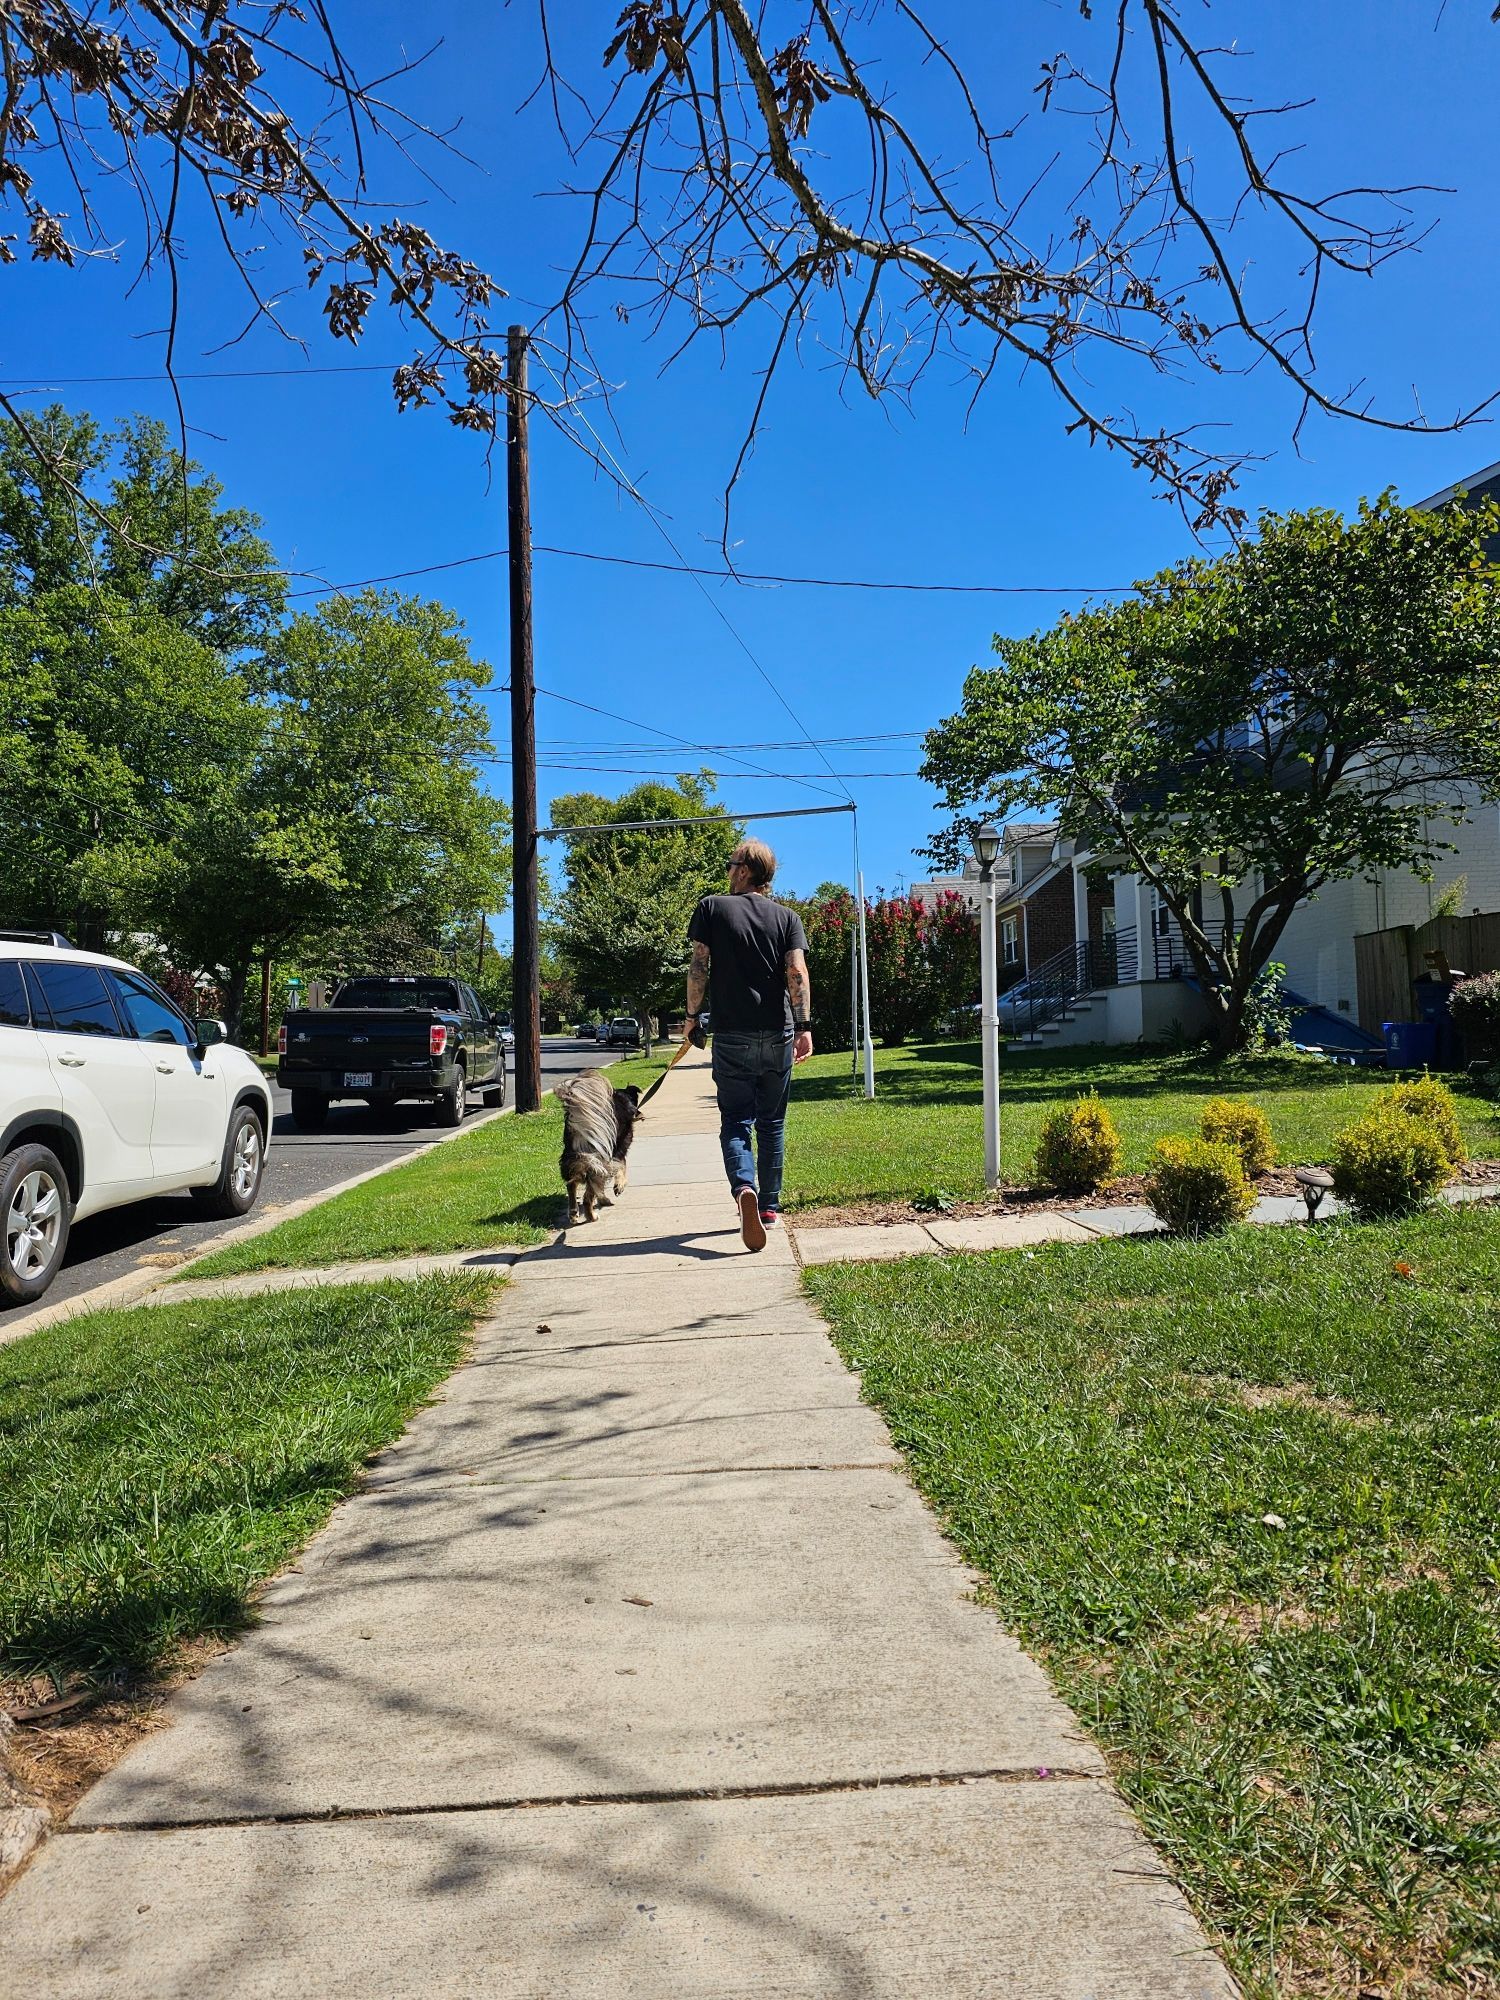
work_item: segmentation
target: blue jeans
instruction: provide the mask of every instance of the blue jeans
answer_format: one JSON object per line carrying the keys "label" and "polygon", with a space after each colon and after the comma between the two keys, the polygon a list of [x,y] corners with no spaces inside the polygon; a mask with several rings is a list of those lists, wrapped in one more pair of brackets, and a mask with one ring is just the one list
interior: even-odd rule
{"label": "blue jeans", "polygon": [[[726,1172],[733,1192],[757,1186],[757,1160],[759,1168],[759,1195],[762,1208],[779,1207],[783,1173],[785,1121],[792,1068],[793,1039],[789,1032],[715,1032],[712,1042],[712,1066],[720,1112],[720,1140]],[[755,1153],[751,1149],[752,1126],[755,1134]]]}

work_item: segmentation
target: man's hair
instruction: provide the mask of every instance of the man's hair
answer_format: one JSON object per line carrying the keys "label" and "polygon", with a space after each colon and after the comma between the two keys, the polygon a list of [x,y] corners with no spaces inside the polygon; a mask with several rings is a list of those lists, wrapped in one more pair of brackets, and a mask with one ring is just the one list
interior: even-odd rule
{"label": "man's hair", "polygon": [[751,839],[740,843],[730,857],[730,865],[743,865],[750,871],[754,885],[758,887],[765,887],[773,880],[776,869],[776,858],[772,849],[766,843]]}

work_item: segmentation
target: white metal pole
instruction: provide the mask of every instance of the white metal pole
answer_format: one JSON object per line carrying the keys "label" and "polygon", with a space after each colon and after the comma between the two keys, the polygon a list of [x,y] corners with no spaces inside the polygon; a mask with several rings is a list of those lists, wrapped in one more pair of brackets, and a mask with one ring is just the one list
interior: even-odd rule
{"label": "white metal pole", "polygon": [[851,950],[851,1053],[852,1075],[857,1078],[859,1068],[859,1050],[860,1042],[859,1019],[859,968],[858,931],[856,926],[850,927]]}
{"label": "white metal pole", "polygon": [[873,1044],[871,1025],[869,968],[865,916],[865,890],[862,870],[857,870],[857,899],[858,933],[862,994],[862,1035],[864,1082],[864,1097],[872,1100],[875,1095]]}
{"label": "white metal pole", "polygon": [[996,894],[992,868],[982,870],[980,888],[981,1014],[984,1145],[986,1186],[993,1189],[1000,1185],[1000,1119],[999,1106],[997,972],[996,957]]}

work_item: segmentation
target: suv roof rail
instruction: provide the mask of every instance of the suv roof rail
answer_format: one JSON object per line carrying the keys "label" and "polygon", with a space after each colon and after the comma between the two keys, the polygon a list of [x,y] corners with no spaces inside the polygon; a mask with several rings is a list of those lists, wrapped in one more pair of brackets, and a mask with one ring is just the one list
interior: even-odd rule
{"label": "suv roof rail", "polygon": [[63,949],[75,949],[70,939],[56,930],[37,930],[0,927],[0,941],[35,944]]}

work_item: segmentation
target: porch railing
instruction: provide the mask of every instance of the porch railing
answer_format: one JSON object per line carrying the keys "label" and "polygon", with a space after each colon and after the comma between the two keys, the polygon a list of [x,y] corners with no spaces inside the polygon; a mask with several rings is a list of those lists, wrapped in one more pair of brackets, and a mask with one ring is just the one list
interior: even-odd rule
{"label": "porch railing", "polygon": [[[1163,930],[1153,931],[1151,959],[1156,979],[1194,977],[1195,973],[1191,955],[1175,918]],[[1235,927],[1226,925],[1221,921],[1204,920],[1200,926],[1211,946],[1216,949],[1222,944],[1227,931],[1232,938]]]}

